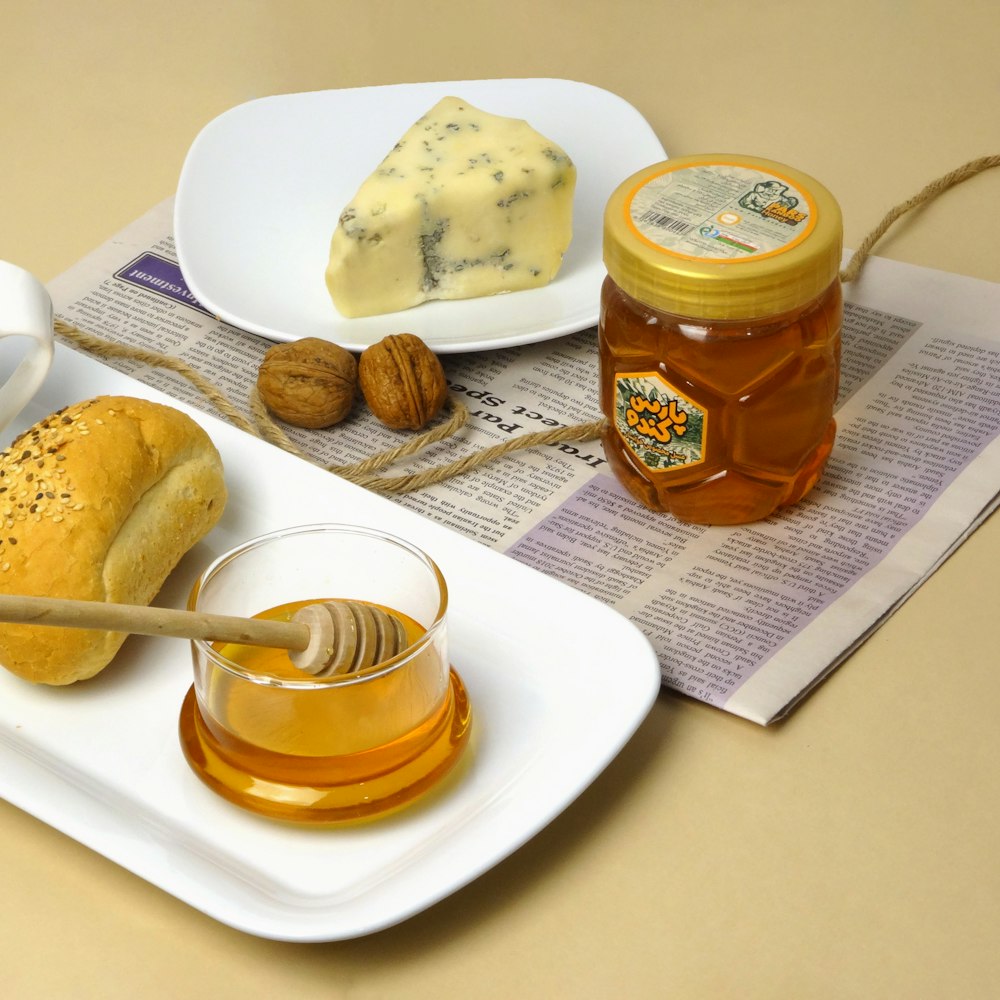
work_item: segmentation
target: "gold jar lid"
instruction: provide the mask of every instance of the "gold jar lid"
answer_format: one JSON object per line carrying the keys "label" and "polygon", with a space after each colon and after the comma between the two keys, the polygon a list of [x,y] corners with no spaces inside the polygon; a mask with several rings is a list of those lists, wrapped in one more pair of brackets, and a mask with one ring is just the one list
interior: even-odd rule
{"label": "gold jar lid", "polygon": [[685,317],[708,320],[756,319],[789,312],[820,296],[838,276],[842,250],[842,215],[832,194],[812,177],[778,162],[747,156],[715,154],[671,159],[636,172],[618,187],[607,204],[604,220],[604,260],[609,276],[627,294],[653,308]]}

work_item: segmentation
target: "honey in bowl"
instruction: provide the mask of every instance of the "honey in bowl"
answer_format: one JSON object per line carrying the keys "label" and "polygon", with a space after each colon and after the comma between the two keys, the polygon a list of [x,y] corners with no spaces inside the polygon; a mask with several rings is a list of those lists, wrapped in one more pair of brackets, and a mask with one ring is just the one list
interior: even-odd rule
{"label": "honey in bowl", "polygon": [[[407,647],[384,662],[353,672],[318,678],[294,667],[286,650],[221,643],[192,642],[195,682],[184,701],[180,721],[181,745],[192,769],[209,787],[233,803],[269,817],[307,823],[335,823],[380,816],[408,804],[433,787],[454,767],[468,741],[472,713],[465,687],[448,662],[445,623],[446,589],[437,567],[420,552],[392,537],[339,526],[319,526],[258,540],[232,558],[222,557],[202,576],[188,604],[203,610],[227,606],[234,592],[247,588],[258,591],[268,578],[243,574],[271,547],[317,568],[312,577],[328,575],[316,546],[348,547],[355,558],[366,548],[386,549],[390,558],[382,564],[373,552],[367,562],[336,561],[362,578],[389,572],[387,590],[399,599],[390,604],[371,600],[372,586],[354,600],[384,610],[403,624]],[[276,604],[255,617],[288,620],[302,607],[336,599],[316,591],[317,596]],[[283,562],[279,591],[296,578],[295,563]],[[404,593],[416,598],[402,611]],[[300,536],[309,531],[320,533],[311,539]],[[414,617],[423,603],[425,615]]]}

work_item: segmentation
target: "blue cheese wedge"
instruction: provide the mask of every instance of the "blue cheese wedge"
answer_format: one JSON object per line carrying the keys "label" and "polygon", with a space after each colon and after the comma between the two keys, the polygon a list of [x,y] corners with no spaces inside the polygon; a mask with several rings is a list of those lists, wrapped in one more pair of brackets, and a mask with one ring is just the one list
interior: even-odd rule
{"label": "blue cheese wedge", "polygon": [[544,286],[556,276],[572,237],[572,210],[577,171],[567,153],[522,120],[485,113],[457,97],[446,97],[433,107],[404,134],[342,212],[332,238],[326,282],[335,307],[345,317],[369,316],[406,309],[431,299],[461,299]]}

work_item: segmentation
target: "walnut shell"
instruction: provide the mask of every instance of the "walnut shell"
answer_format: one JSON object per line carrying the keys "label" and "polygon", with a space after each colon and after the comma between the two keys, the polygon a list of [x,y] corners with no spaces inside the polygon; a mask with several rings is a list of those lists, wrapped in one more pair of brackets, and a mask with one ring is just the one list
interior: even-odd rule
{"label": "walnut shell", "polygon": [[404,333],[389,336],[362,351],[359,363],[360,387],[366,401],[377,418],[389,428],[417,430],[429,423],[441,409],[447,397],[447,380],[440,361],[421,339],[412,334]]}
{"label": "walnut shell", "polygon": [[267,350],[258,371],[257,385],[260,396],[269,411],[287,423],[306,428],[324,428],[340,422],[350,412],[357,394],[357,361],[350,352],[336,344],[317,338],[304,338],[294,342],[275,345]]}

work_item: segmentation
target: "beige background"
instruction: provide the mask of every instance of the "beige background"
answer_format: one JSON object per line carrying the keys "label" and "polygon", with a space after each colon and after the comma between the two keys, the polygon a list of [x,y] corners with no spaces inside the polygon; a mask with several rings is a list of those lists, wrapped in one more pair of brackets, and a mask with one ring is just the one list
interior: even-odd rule
{"label": "beige background", "polygon": [[[998,660],[1000,521],[995,516],[786,723],[768,731],[664,693],[634,739],[589,790],[537,838],[472,885],[403,925],[358,941],[304,946],[258,940],[221,926],[8,805],[0,802],[0,982],[11,997],[405,997],[982,998],[997,995],[1000,916]],[[0,255],[50,279],[174,190],[186,149],[204,123],[236,103],[274,93],[397,82],[548,75],[585,81],[616,92],[642,111],[672,155],[729,149],[785,160],[821,178],[843,203],[848,245],[855,245],[888,207],[969,158],[1000,151],[1000,7],[992,0],[843,0],[839,3],[654,2],[417,0],[263,0],[155,3],[6,0],[0,42]],[[1000,169],[967,182],[899,226],[878,250],[887,257],[999,281]]]}

